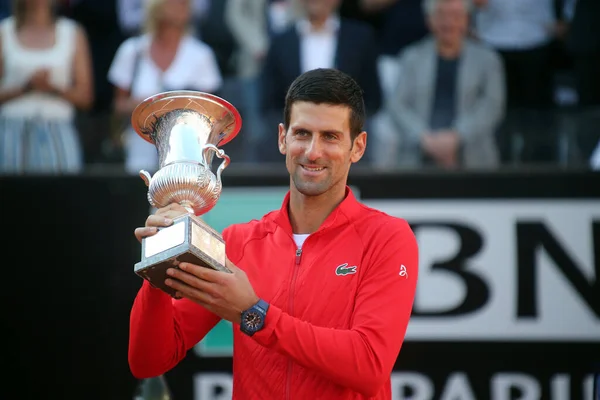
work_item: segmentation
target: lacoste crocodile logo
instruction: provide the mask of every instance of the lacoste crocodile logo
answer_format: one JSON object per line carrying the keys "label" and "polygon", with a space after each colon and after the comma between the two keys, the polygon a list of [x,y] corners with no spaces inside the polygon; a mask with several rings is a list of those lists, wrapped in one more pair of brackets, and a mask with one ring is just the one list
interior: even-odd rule
{"label": "lacoste crocodile logo", "polygon": [[342,264],[337,267],[335,272],[337,276],[342,276],[350,274],[355,274],[356,272],[357,266],[352,266],[348,267],[348,263],[343,263],[345,264]]}

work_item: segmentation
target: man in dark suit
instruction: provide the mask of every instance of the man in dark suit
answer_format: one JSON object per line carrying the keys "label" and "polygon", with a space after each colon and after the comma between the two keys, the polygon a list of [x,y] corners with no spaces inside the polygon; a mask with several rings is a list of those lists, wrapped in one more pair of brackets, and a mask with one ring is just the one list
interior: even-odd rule
{"label": "man in dark suit", "polygon": [[300,0],[303,15],[286,29],[272,38],[262,73],[262,84],[261,105],[267,124],[267,132],[262,136],[266,139],[263,146],[268,146],[260,156],[261,160],[272,161],[278,154],[276,143],[265,138],[277,134],[277,124],[283,120],[283,108],[288,87],[295,78],[308,70],[319,68],[336,68],[352,76],[363,89],[366,109],[369,116],[375,115],[381,105],[381,90],[377,64],[377,47],[374,30],[367,23],[339,17],[337,11],[341,0]]}

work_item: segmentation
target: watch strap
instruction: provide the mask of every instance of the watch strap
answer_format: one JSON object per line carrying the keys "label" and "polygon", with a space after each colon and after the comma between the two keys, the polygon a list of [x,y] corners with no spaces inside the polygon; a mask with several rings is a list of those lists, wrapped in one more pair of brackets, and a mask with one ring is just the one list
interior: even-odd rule
{"label": "watch strap", "polygon": [[262,299],[259,299],[259,300],[253,307],[258,309],[265,317],[269,307],[269,303],[268,303]]}

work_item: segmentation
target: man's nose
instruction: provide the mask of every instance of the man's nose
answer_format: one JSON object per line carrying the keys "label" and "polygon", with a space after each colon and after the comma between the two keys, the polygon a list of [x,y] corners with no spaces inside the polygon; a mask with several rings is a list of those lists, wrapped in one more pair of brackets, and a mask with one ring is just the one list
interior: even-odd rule
{"label": "man's nose", "polygon": [[322,144],[318,135],[313,135],[305,153],[306,158],[312,161],[319,159],[322,155]]}

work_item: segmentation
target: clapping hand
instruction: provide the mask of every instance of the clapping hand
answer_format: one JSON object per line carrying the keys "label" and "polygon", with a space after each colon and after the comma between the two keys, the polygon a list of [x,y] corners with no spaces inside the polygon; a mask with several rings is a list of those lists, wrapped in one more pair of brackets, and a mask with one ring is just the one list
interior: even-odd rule
{"label": "clapping hand", "polygon": [[51,93],[55,91],[55,89],[50,81],[50,71],[46,69],[42,69],[35,72],[31,77],[27,86],[32,90],[39,91],[37,92]]}

